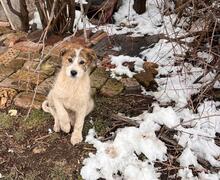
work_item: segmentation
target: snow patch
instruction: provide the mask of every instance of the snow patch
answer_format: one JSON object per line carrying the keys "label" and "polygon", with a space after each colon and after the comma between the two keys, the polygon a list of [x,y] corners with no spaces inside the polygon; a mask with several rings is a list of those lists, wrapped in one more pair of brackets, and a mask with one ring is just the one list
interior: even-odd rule
{"label": "snow patch", "polygon": [[[76,29],[80,30],[84,28],[83,19],[83,18],[81,11],[77,10],[75,12],[74,28],[75,29]],[[87,17],[84,17],[85,19],[85,28],[88,29],[94,28],[95,26],[90,23]]]}
{"label": "snow patch", "polygon": [[127,66],[123,65],[123,63],[128,62],[134,62],[134,67],[136,72],[143,70],[143,63],[144,63],[143,59],[142,59],[138,57],[133,57],[121,55],[119,56],[110,56],[111,58],[111,64],[115,65],[116,67],[111,69],[111,77],[114,78],[115,78],[122,75],[127,75],[129,77],[134,77],[132,76],[136,73],[135,72],[131,72]]}
{"label": "snow patch", "polygon": [[[109,180],[117,179],[117,172],[120,172],[121,176],[120,178],[133,179],[134,175],[138,177],[143,180],[147,178],[153,179],[157,179],[160,174],[156,173],[152,162],[157,159],[162,161],[166,159],[166,147],[164,143],[157,138],[154,132],[155,129],[158,129],[158,125],[150,121],[144,123],[140,125],[140,128],[130,127],[119,129],[117,132],[116,138],[112,141],[102,143],[102,142],[95,138],[95,134],[94,130],[90,130],[85,142],[93,144],[97,149],[96,155],[90,153],[90,157],[83,162],[84,166],[81,170],[81,174],[84,179],[90,180],[94,180],[100,178],[105,178]],[[137,158],[142,152],[147,158],[146,160],[142,161]],[[130,172],[130,168],[134,168],[135,174]],[[147,123],[149,128],[145,128]]]}
{"label": "snow patch", "polygon": [[[127,127],[119,129],[115,132],[115,139],[107,142],[102,142],[97,138],[94,129],[90,130],[88,135],[86,141],[94,146],[97,150],[96,154],[90,154],[89,158],[84,160],[81,172],[82,177],[87,180],[95,180],[99,178],[105,178],[108,180],[158,179],[160,175],[154,167],[155,161],[166,161],[168,157],[166,156],[167,148],[165,144],[157,138],[155,132],[160,130],[162,125],[175,129],[177,133],[174,137],[179,145],[185,148],[177,160],[180,162],[180,168],[177,175],[184,180],[195,180],[200,179],[204,180],[215,179],[219,179],[220,173],[212,174],[201,172],[198,177],[194,177],[192,170],[188,168],[191,164],[202,171],[201,166],[197,160],[198,158],[202,158],[208,161],[213,167],[220,167],[220,147],[215,144],[216,132],[220,133],[220,112],[219,108],[220,102],[216,102],[207,100],[201,103],[197,109],[189,109],[192,94],[198,93],[200,88],[213,80],[215,72],[209,73],[197,83],[194,81],[206,71],[199,67],[195,67],[191,64],[184,61],[184,57],[189,48],[185,45],[174,42],[169,42],[165,39],[162,39],[152,47],[145,50],[140,54],[143,58],[126,56],[122,55],[118,56],[111,56],[111,64],[115,65],[115,68],[110,69],[112,78],[120,78],[121,74],[131,77],[137,72],[141,71],[145,59],[150,62],[158,63],[159,67],[158,69],[159,73],[155,79],[159,86],[157,92],[143,91],[143,94],[154,96],[158,103],[153,104],[153,113],[146,112],[135,118],[140,123],[140,127]],[[185,31],[182,27],[185,20],[181,20],[179,25],[174,28],[172,24],[174,23],[177,17],[174,13],[169,16],[161,16],[160,8],[164,5],[162,0],[148,0],[146,5],[147,11],[140,16],[132,9],[133,1],[122,0],[122,5],[114,17],[117,23],[99,27],[110,34],[121,34],[130,33],[134,36],[139,36],[163,33],[170,38],[174,38],[186,35]],[[209,54],[205,52],[197,52],[198,57],[208,63],[212,61],[213,57]],[[134,66],[135,72],[131,72],[124,62],[134,62]],[[191,42],[193,37],[180,40],[184,42]],[[160,107],[174,102],[175,106]],[[139,160],[138,155],[144,155],[145,159]],[[215,87],[220,87],[220,83],[216,82]],[[115,47],[116,52],[118,47]]]}
{"label": "snow patch", "polygon": [[190,149],[189,147],[186,147],[179,158],[178,159],[180,163],[181,166],[184,167],[188,167],[190,165],[194,165],[195,167],[199,167],[198,166],[197,158],[194,154]]}
{"label": "snow patch", "polygon": [[36,23],[37,24],[37,28],[40,29],[42,29],[42,25],[39,13],[37,10],[34,12],[34,17],[33,18],[29,23],[31,24]]}

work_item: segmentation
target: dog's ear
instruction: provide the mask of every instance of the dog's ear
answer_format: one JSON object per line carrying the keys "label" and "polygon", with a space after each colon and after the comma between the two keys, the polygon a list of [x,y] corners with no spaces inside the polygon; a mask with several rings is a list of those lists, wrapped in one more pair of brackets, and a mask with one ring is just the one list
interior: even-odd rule
{"label": "dog's ear", "polygon": [[89,58],[93,61],[96,61],[97,57],[97,56],[94,50],[90,49],[90,52],[88,54]]}
{"label": "dog's ear", "polygon": [[84,48],[83,50],[85,53],[87,57],[88,61],[93,62],[97,59],[97,58],[96,54],[94,50],[88,48]]}
{"label": "dog's ear", "polygon": [[65,56],[64,55],[68,50],[65,48],[64,48],[60,50],[59,56],[61,57]]}

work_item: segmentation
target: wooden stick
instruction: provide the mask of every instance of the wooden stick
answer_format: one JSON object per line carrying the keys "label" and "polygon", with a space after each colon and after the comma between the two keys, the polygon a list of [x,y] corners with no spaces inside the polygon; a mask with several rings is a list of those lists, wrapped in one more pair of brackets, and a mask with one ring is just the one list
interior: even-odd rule
{"label": "wooden stick", "polygon": [[112,119],[120,121],[126,122],[126,123],[136,127],[139,127],[139,123],[138,123],[130,118],[122,116],[123,115],[113,114],[111,116]]}

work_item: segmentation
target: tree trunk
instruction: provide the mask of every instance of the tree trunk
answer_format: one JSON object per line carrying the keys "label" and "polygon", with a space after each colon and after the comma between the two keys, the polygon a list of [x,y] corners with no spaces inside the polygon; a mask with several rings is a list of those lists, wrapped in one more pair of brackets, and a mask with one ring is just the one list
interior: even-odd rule
{"label": "tree trunk", "polygon": [[11,0],[7,0],[7,4],[11,12],[19,18],[21,22],[21,30],[23,30],[27,32],[29,29],[29,19],[28,15],[29,15],[28,13],[26,1],[24,0],[19,0],[19,3],[18,1],[20,8],[20,10],[19,11],[14,8],[13,6],[15,3],[16,2],[11,3]]}
{"label": "tree trunk", "polygon": [[139,14],[143,14],[146,10],[146,0],[134,0],[133,9]]}
{"label": "tree trunk", "polygon": [[27,5],[25,0],[20,0],[20,11],[21,15],[20,17],[22,24],[22,30],[26,31],[26,33],[29,29],[29,13],[27,7]]}

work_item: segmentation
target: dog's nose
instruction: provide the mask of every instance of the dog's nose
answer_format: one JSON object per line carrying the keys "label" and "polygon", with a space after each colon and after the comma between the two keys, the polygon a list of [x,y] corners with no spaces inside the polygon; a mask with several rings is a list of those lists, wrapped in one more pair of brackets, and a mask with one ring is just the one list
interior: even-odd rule
{"label": "dog's nose", "polygon": [[71,74],[73,77],[77,75],[77,71],[73,70],[71,70]]}

